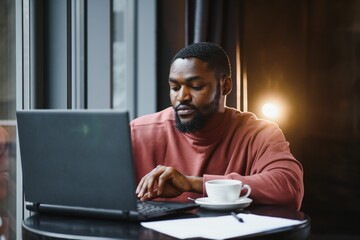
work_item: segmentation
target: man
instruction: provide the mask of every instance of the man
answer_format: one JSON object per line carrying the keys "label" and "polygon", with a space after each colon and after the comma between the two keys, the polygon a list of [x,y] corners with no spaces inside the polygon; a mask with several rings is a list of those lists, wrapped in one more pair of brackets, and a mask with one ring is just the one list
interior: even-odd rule
{"label": "man", "polygon": [[255,204],[269,204],[286,206],[300,210],[304,190],[302,166],[290,152],[289,145],[282,132],[276,124],[268,121],[257,119],[253,113],[241,112],[225,106],[226,98],[232,88],[231,70],[228,56],[220,46],[212,43],[201,42],[193,44],[179,51],[172,60],[169,74],[170,98],[172,106],[160,112],[140,117],[131,122],[132,143],[138,184],[136,193],[141,200],[160,199],[158,200],[187,201],[188,197],[196,198],[206,195],[205,182],[209,180],[222,178],[237,179],[251,186],[252,190],[250,196]]}

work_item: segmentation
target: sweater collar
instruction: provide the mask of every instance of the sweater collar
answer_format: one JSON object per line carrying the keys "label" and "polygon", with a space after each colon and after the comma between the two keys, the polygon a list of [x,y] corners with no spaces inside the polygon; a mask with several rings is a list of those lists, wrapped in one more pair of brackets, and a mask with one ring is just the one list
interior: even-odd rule
{"label": "sweater collar", "polygon": [[183,133],[185,136],[194,140],[197,142],[204,142],[204,143],[213,141],[213,140],[221,138],[224,133],[228,127],[228,123],[231,116],[230,110],[229,109],[225,107],[225,111],[220,113],[216,113],[213,117],[208,120],[203,128],[198,131],[194,133]]}

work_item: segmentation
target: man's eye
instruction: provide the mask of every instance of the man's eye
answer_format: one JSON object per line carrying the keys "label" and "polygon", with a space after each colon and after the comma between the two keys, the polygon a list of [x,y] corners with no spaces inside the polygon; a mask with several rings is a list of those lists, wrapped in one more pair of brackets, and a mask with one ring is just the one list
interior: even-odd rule
{"label": "man's eye", "polygon": [[174,91],[178,91],[179,89],[179,87],[177,86],[170,86],[170,89]]}
{"label": "man's eye", "polygon": [[204,86],[202,85],[198,86],[192,86],[192,90],[193,89],[197,91],[202,90]]}

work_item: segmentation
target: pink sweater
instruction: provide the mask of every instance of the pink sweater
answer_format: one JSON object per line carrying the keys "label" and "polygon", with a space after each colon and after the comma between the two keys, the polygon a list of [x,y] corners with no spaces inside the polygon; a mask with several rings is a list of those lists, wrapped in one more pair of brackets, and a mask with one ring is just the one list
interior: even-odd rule
{"label": "pink sweater", "polygon": [[[296,209],[300,209],[304,192],[303,179],[303,170],[301,165],[290,152],[289,145],[282,132],[277,125],[271,122],[257,119],[253,113],[244,113],[227,107],[220,124],[210,131],[202,131],[191,134],[185,134],[176,130],[174,126],[174,110],[170,107],[160,112],[140,117],[131,122],[132,145],[135,162],[137,181],[139,182],[142,177],[158,165],[171,166],[185,175],[200,176],[204,177],[204,182],[211,179],[223,178],[238,179],[251,186],[252,191],[249,197],[253,199],[253,204],[269,204],[286,206]],[[195,193],[184,193],[171,201],[187,201],[188,196],[195,198],[203,196]],[[204,195],[206,195],[206,190],[204,185]]]}

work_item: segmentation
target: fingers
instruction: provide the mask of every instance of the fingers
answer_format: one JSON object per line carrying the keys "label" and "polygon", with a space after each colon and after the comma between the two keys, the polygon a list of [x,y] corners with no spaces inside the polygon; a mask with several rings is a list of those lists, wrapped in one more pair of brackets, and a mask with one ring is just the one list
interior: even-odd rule
{"label": "fingers", "polygon": [[137,197],[141,200],[148,200],[153,199],[159,197],[175,197],[179,195],[184,192],[191,190],[191,185],[187,178],[182,174],[172,167],[168,167],[159,165],[154,169],[142,178],[139,183],[136,190]]}
{"label": "fingers", "polygon": [[143,201],[155,199],[155,198],[160,197],[157,193],[157,189],[156,189],[152,192],[148,192],[146,193],[141,197],[138,198],[142,201]]}
{"label": "fingers", "polygon": [[169,179],[173,179],[175,177],[174,175],[175,169],[171,167],[167,167],[158,178],[158,187],[157,194],[160,195],[163,193],[164,187],[167,182]]}
{"label": "fingers", "polygon": [[138,194],[139,194],[143,184],[144,184],[145,178],[147,175],[145,175],[140,181],[138,185],[137,186],[135,193]]}
{"label": "fingers", "polygon": [[155,189],[158,184],[158,179],[161,174],[166,170],[166,167],[162,166],[159,165],[141,179],[137,187],[136,192],[137,195],[140,199],[144,198],[149,199],[155,198],[157,194],[157,189]]}

